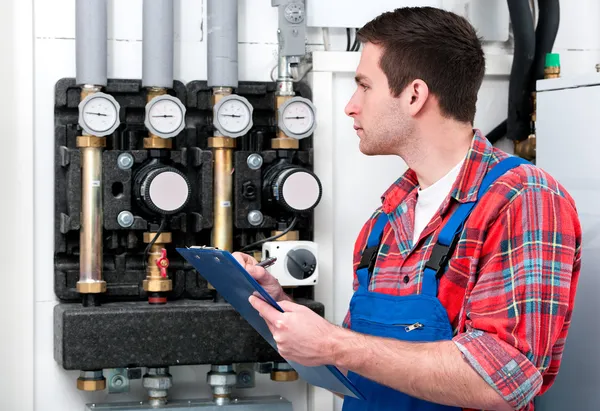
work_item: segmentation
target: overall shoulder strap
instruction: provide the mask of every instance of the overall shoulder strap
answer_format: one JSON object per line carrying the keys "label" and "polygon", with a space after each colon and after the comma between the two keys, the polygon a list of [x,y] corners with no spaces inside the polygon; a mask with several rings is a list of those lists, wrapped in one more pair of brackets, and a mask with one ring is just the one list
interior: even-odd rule
{"label": "overall shoulder strap", "polygon": [[438,279],[442,276],[451,257],[462,232],[464,223],[477,203],[488,190],[491,185],[501,176],[509,170],[522,164],[531,164],[520,157],[512,156],[501,161],[490,170],[486,174],[479,188],[476,201],[461,204],[448,220],[442,228],[428,261],[425,265],[422,293],[435,296],[437,295],[437,287]]}
{"label": "overall shoulder strap", "polygon": [[357,269],[357,276],[361,287],[368,289],[371,275],[373,271],[380,246],[383,233],[385,226],[388,222],[388,218],[387,214],[381,211],[374,224],[368,238],[366,247],[362,253],[360,262]]}

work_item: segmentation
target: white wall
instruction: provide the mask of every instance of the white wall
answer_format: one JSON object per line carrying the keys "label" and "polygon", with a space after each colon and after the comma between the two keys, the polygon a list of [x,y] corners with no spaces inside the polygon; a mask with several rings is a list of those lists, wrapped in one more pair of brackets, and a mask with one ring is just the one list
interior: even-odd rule
{"label": "white wall", "polygon": [[[3,336],[0,346],[4,375],[0,388],[2,409],[33,410],[53,411],[81,410],[86,402],[137,400],[145,398],[137,380],[130,394],[116,396],[105,393],[85,394],[75,389],[77,373],[63,371],[53,360],[52,308],[55,303],[53,288],[53,158],[53,89],[58,78],[75,76],[74,0],[5,0],[0,2],[0,52],[3,57],[0,72],[3,83],[2,119],[5,124],[1,135],[4,153],[1,169],[8,178],[2,185],[2,216],[9,216],[3,224],[2,253],[9,258],[1,278],[9,291],[1,300]],[[329,320],[339,323],[343,317],[350,295],[352,244],[359,228],[375,206],[382,191],[403,169],[401,162],[391,158],[381,161],[359,155],[350,120],[343,115],[343,108],[353,89],[352,76],[347,73],[331,74],[330,90],[314,90],[316,97],[331,98],[332,106],[320,107],[319,146],[331,150],[315,154],[326,190],[317,213],[324,263],[329,269],[316,293],[327,302]],[[266,81],[276,61],[276,12],[267,0],[240,0],[239,60],[240,80]],[[592,70],[600,58],[600,35],[596,22],[600,6],[596,0],[581,0],[574,6],[562,0],[563,19],[555,50],[561,53],[563,75]],[[141,0],[109,1],[109,76],[115,78],[141,78]],[[202,0],[175,0],[176,11],[175,78],[183,82],[206,79],[206,10]],[[485,79],[478,104],[477,126],[486,132],[504,118],[506,112],[507,76],[493,76]],[[309,392],[304,383],[275,384],[263,375],[252,395],[277,393],[293,401],[296,411],[306,411],[310,398],[316,398],[317,409],[327,411],[333,398],[319,391]],[[177,367],[172,369],[175,381],[172,395],[181,398],[206,397],[209,391],[205,383],[206,367]],[[331,49],[343,50],[346,43],[344,29],[331,29]],[[321,30],[312,27],[309,31],[309,49],[323,50]],[[574,27],[586,30],[587,36],[574,36]],[[501,48],[492,46],[489,53],[504,54]],[[315,82],[328,75],[314,72]],[[33,204],[34,177],[36,205]],[[31,166],[35,153],[35,172]],[[353,177],[350,183],[341,177]]]}
{"label": "white wall", "polygon": [[2,218],[2,234],[0,238],[0,247],[2,266],[0,281],[3,291],[0,300],[0,361],[4,375],[0,380],[0,410],[33,410],[33,387],[34,367],[33,348],[34,338],[33,319],[34,259],[32,255],[33,222],[33,39],[32,0],[0,1],[0,72],[2,83],[2,98],[0,102],[0,119],[1,123],[0,142],[3,154],[0,163],[0,173],[3,177],[0,186],[0,214]]}

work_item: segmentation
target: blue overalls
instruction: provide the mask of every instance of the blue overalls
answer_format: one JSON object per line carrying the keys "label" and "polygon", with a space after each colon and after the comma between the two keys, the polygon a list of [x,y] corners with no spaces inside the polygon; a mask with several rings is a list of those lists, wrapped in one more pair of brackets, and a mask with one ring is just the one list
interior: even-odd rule
{"label": "blue overalls", "polygon": [[[425,265],[421,294],[406,296],[395,296],[369,291],[368,287],[378,253],[383,231],[388,221],[388,215],[382,212],[378,218],[370,234],[357,271],[359,286],[350,301],[351,329],[360,333],[406,341],[425,342],[451,340],[453,336],[453,330],[446,311],[437,297],[438,282],[461,234],[464,222],[476,204],[475,201],[460,205],[443,227],[433,248],[431,256]],[[437,404],[415,398],[365,378],[353,372],[348,372],[348,378],[364,396],[366,400],[345,397],[343,411],[457,411],[461,408]],[[480,199],[494,181],[511,168],[527,162],[519,157],[510,157],[500,162],[490,170],[482,181],[477,198]],[[397,370],[398,378],[403,378],[404,370]]]}

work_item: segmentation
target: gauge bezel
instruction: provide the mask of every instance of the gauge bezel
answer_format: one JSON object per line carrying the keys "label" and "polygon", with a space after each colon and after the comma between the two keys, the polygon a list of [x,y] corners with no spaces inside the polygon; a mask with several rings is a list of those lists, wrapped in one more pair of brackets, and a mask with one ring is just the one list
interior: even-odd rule
{"label": "gauge bezel", "polygon": [[[308,137],[313,134],[317,124],[316,115],[316,108],[312,102],[308,99],[303,97],[296,96],[287,100],[279,107],[278,112],[278,127],[283,131],[285,135],[291,138],[298,139],[302,139]],[[299,134],[294,133],[286,127],[284,120],[284,116],[286,108],[291,104],[299,102],[307,105],[312,112],[313,118],[313,122],[310,128],[306,132]]]}
{"label": "gauge bezel", "polygon": [[[178,135],[182,132],[185,127],[185,121],[186,109],[182,102],[177,98],[173,96],[166,94],[162,94],[164,95],[159,95],[153,98],[146,104],[145,109],[145,116],[144,125],[152,134],[164,139],[172,138]],[[182,118],[181,122],[177,128],[172,132],[168,133],[164,133],[157,130],[152,123],[150,116],[150,112],[153,106],[163,100],[167,100],[172,102],[177,105],[180,110],[182,114]]]}
{"label": "gauge bezel", "polygon": [[[221,98],[218,103],[214,105],[213,112],[213,126],[224,136],[234,138],[240,137],[246,135],[250,130],[253,126],[253,107],[250,103],[245,97],[235,94],[231,94]],[[237,132],[231,132],[226,130],[221,124],[219,120],[218,115],[219,111],[224,104],[232,100],[238,100],[248,108],[249,112],[249,119],[248,123],[241,131]]]}
{"label": "gauge bezel", "polygon": [[[87,95],[83,100],[81,100],[78,106],[78,123],[85,133],[93,136],[102,137],[110,135],[120,126],[120,105],[112,95],[101,92],[96,92]],[[83,115],[86,108],[90,102],[95,99],[105,99],[109,104],[113,105],[116,111],[115,121],[110,128],[105,131],[101,132],[96,131],[89,127]]]}

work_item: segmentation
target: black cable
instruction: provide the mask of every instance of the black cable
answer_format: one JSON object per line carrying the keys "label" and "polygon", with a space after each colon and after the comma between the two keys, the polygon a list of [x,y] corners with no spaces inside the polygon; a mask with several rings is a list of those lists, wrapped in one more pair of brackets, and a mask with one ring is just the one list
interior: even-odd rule
{"label": "black cable", "polygon": [[354,29],[355,37],[354,43],[353,44],[351,48],[351,51],[359,51],[360,47],[360,43],[357,36],[356,36],[358,29]]}
{"label": "black cable", "polygon": [[536,90],[536,81],[544,78],[544,73],[546,54],[551,53],[558,32],[560,21],[560,7],[559,0],[538,0],[538,12],[539,10],[538,24],[536,30],[536,38],[535,55],[532,70],[532,78],[531,91]]}
{"label": "black cable", "polygon": [[272,241],[283,236],[293,229],[295,226],[297,222],[297,216],[295,215],[292,221],[288,227],[280,233],[274,236],[269,237],[255,242],[247,245],[238,251],[243,252],[249,249],[258,245],[260,245],[268,241]]}
{"label": "black cable", "polygon": [[147,246],[144,252],[144,257],[143,261],[144,265],[144,270],[148,269],[147,268],[147,261],[149,252],[151,248],[154,244],[162,232],[166,227],[166,222],[167,218],[166,215],[163,215],[160,226],[155,235],[151,241]]}
{"label": "black cable", "polygon": [[346,28],[347,42],[347,44],[346,51],[350,51],[351,43],[351,39],[350,28]]}
{"label": "black cable", "polygon": [[491,131],[490,132],[486,134],[487,139],[489,140],[491,144],[494,144],[507,134],[507,121],[506,119],[503,121]]}
{"label": "black cable", "polygon": [[[538,23],[535,32],[535,49],[533,61],[530,71],[530,82],[528,90],[529,96],[536,88],[536,81],[544,78],[545,57],[547,53],[551,53],[556,38],[560,23],[560,9],[559,0],[538,0]],[[493,144],[506,135],[507,135],[507,120],[504,120],[487,135],[488,140]],[[511,140],[519,139],[509,136]]]}
{"label": "black cable", "polygon": [[514,36],[514,56],[510,74],[507,125],[507,137],[512,140],[522,141],[529,136],[531,129],[531,115],[533,107],[530,88],[533,62],[536,44],[534,24],[529,2],[518,0],[508,0],[508,5]]}

